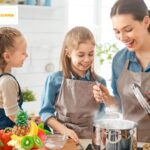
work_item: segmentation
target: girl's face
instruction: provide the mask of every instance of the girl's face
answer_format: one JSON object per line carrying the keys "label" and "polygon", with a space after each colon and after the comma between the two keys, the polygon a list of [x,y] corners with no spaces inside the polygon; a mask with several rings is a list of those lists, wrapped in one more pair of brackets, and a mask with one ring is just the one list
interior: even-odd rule
{"label": "girl's face", "polygon": [[122,15],[117,15],[112,17],[112,20],[113,28],[115,32],[116,38],[123,42],[129,50],[134,51],[142,50],[145,44],[145,39],[146,39],[148,34],[148,30],[147,29],[150,23],[150,20],[148,16],[145,17],[142,22],[133,19],[133,16],[129,14],[124,14]]}
{"label": "girl's face", "polygon": [[13,67],[21,67],[23,65],[24,61],[28,55],[27,56],[26,49],[27,46],[26,41],[24,38],[24,37],[20,36],[22,37],[18,37],[16,38],[14,46],[15,46],[14,49],[7,51],[6,50],[5,59],[7,63],[7,67],[11,69]]}
{"label": "girl's face", "polygon": [[90,68],[93,62],[94,58],[94,48],[95,46],[89,41],[85,42],[87,43],[81,43],[78,48],[79,49],[72,50],[67,52],[69,53],[67,54],[68,56],[71,60],[71,64],[74,72],[78,74],[80,76],[81,76],[85,75],[86,71]]}

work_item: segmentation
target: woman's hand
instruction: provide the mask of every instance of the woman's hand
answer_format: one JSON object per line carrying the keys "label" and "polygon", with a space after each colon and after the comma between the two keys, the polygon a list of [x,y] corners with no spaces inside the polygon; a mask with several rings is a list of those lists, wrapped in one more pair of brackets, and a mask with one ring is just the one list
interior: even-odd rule
{"label": "woman's hand", "polygon": [[110,107],[111,109],[111,110],[115,111],[119,111],[119,107],[118,107],[119,105],[113,96],[110,95],[108,90],[105,86],[101,84],[96,84],[98,85],[94,85],[93,88],[93,92],[95,100],[100,103],[103,103],[107,106],[105,107]]}
{"label": "woman's hand", "polygon": [[97,102],[102,103],[106,101],[104,100],[107,100],[110,96],[109,92],[106,87],[101,84],[97,84],[99,85],[94,85],[93,87],[93,91],[94,97]]}
{"label": "woman's hand", "polygon": [[146,91],[145,95],[146,95],[148,101],[147,101],[149,104],[150,106],[150,91]]}

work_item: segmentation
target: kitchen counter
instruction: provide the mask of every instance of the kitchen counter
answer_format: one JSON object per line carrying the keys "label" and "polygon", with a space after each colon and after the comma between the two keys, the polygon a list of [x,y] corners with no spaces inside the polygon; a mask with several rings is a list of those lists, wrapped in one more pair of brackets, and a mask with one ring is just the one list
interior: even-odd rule
{"label": "kitchen counter", "polygon": [[64,146],[62,150],[77,150],[77,146],[75,142],[71,139],[70,138]]}
{"label": "kitchen counter", "polygon": [[[78,145],[71,139],[69,139],[62,150],[78,150],[79,148],[78,149],[79,145]],[[84,149],[85,150],[90,143],[91,145],[91,139],[80,139],[80,143]]]}
{"label": "kitchen counter", "polygon": [[[80,146],[79,148],[79,145],[76,144],[72,139],[68,139],[68,141],[67,142],[61,150],[79,150]],[[87,146],[92,143],[91,139],[80,139],[80,144],[83,146],[84,150],[86,150]],[[143,143],[138,143],[138,147],[142,147],[143,145]],[[45,148],[39,149],[42,150],[48,150],[50,149],[43,147]],[[142,150],[142,148],[138,148],[137,150]]]}
{"label": "kitchen counter", "polygon": [[[67,142],[61,150],[79,150],[79,145],[76,144],[72,139],[68,139],[68,141]],[[89,139],[80,139],[80,144],[83,146],[84,150],[87,148],[88,144],[92,143],[91,142],[91,140]],[[39,150],[51,150],[45,147],[44,147]]]}
{"label": "kitchen counter", "polygon": [[[67,142],[62,150],[79,150],[79,149],[76,144],[72,139],[69,139],[68,142]],[[86,150],[87,146],[92,143],[91,139],[80,139],[80,144],[83,146],[84,150]],[[136,150],[143,150],[143,148],[142,148],[145,143],[140,143],[139,141],[138,145],[138,149]],[[148,150],[150,150],[149,148]]]}

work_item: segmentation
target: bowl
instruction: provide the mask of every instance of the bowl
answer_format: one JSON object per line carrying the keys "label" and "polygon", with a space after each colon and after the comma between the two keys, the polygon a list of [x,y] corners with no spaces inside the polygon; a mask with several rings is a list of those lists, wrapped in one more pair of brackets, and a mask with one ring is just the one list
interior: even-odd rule
{"label": "bowl", "polygon": [[55,149],[59,149],[63,148],[68,138],[67,137],[67,136],[59,134],[54,134],[50,135],[47,135],[45,142],[44,146],[45,144],[45,147],[49,148],[53,150]]}

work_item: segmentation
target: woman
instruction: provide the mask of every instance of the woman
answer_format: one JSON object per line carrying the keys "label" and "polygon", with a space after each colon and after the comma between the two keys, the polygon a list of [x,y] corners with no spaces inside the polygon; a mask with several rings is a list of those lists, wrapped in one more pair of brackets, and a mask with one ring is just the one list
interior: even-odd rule
{"label": "woman", "polygon": [[[121,101],[124,118],[130,120],[134,121],[138,123],[138,142],[150,142],[150,118],[149,114],[145,112],[145,111],[139,103],[134,94],[131,87],[134,83],[141,87],[142,91],[149,96],[150,86],[150,19],[147,7],[143,0],[118,0],[113,6],[111,10],[111,14],[110,15],[112,20],[113,28],[116,38],[122,42],[127,46],[117,53],[113,59],[112,68],[112,87],[115,98],[111,97],[107,89],[103,85],[97,86],[95,85],[93,90],[94,96],[97,101],[101,102],[103,97],[108,105],[110,105],[117,101]],[[103,95],[99,95],[99,91],[101,88]]]}

